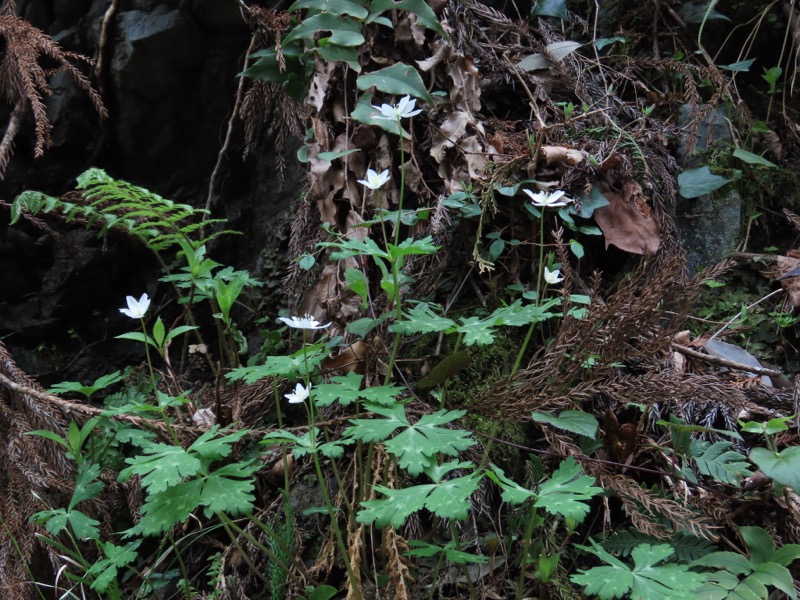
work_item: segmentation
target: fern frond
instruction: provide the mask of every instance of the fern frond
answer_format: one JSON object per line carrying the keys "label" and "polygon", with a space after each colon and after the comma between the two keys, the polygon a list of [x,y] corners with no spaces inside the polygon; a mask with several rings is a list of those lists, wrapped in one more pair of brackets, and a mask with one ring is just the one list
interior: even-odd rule
{"label": "fern frond", "polygon": [[698,559],[717,549],[715,544],[707,540],[683,533],[678,533],[669,539],[660,539],[632,528],[614,534],[602,542],[601,546],[610,553],[623,557],[628,557],[635,548],[641,544],[668,544],[674,549],[676,558],[683,562],[690,562]]}
{"label": "fern frond", "polygon": [[61,198],[52,197],[37,191],[25,191],[13,201],[11,212],[11,224],[15,223],[24,214],[52,213],[60,216],[67,222],[78,220],[91,229],[98,229],[98,236],[104,236],[112,229],[122,231],[138,239],[154,252],[158,252],[179,246],[181,241],[189,241],[197,247],[221,235],[235,233],[229,230],[221,230],[198,240],[195,236],[207,227],[225,223],[224,219],[204,219],[208,211],[173,201],[128,182],[114,179],[101,169],[91,168],[77,178],[79,194],[71,193]]}

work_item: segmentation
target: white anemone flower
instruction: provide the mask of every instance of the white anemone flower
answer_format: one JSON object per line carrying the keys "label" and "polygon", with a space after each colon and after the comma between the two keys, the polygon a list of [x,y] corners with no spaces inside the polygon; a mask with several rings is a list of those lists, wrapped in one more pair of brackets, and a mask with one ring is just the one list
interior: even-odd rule
{"label": "white anemone flower", "polygon": [[389,171],[388,169],[378,173],[371,169],[367,169],[366,179],[357,181],[371,190],[376,190],[383,186],[390,178]]}
{"label": "white anemone flower", "polygon": [[287,399],[289,403],[294,404],[301,403],[305,401],[309,396],[311,385],[309,384],[308,388],[304,387],[301,383],[297,383],[296,386],[295,391],[292,393],[285,394],[285,398]]}
{"label": "white anemone flower", "polygon": [[570,197],[565,197],[565,192],[560,190],[550,193],[543,191],[536,193],[530,190],[523,189],[523,192],[527,194],[531,199],[532,204],[537,207],[543,208],[562,207],[573,201]]}
{"label": "white anemone flower", "polygon": [[560,275],[560,270],[555,268],[552,272],[548,267],[544,266],[544,278],[547,283],[551,285],[555,285],[559,283],[565,279]]}
{"label": "white anemone flower", "polygon": [[137,300],[131,296],[126,296],[127,308],[119,309],[122,314],[134,319],[142,319],[148,310],[150,304],[150,300],[147,294],[145,293]]}
{"label": "white anemone flower", "polygon": [[372,108],[380,112],[382,116],[376,116],[377,119],[396,120],[412,117],[422,112],[422,109],[414,110],[416,100],[407,95],[400,99],[397,105],[383,104],[379,107],[373,105]]}
{"label": "white anemone flower", "polygon": [[309,314],[302,317],[291,316],[293,317],[279,317],[278,319],[291,328],[309,330],[314,330],[328,328],[331,324],[331,322],[325,324],[321,324]]}

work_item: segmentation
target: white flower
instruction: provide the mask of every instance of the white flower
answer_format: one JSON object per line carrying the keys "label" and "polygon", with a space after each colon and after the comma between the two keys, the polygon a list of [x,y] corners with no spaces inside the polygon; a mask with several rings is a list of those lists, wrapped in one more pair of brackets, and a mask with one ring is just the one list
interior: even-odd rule
{"label": "white flower", "polygon": [[376,190],[383,186],[390,178],[389,170],[385,170],[379,174],[375,171],[368,168],[365,180],[358,180],[358,183],[360,183],[372,190]]}
{"label": "white flower", "polygon": [[308,330],[312,330],[321,329],[329,327],[332,323],[321,324],[309,314],[302,317],[297,317],[293,316],[289,318],[285,317],[279,317],[278,319],[288,326],[292,328]]}
{"label": "white flower", "polygon": [[543,191],[536,193],[532,192],[531,190],[523,189],[523,192],[527,194],[531,199],[533,206],[544,208],[551,207],[562,207],[573,201],[571,198],[565,197],[565,192],[560,190],[550,193]]}
{"label": "white flower", "polygon": [[372,108],[381,112],[382,116],[376,116],[375,118],[380,119],[399,120],[403,118],[410,118],[422,112],[422,109],[414,110],[416,100],[407,95],[400,99],[397,105],[383,104],[379,107],[373,105]]}
{"label": "white flower", "polygon": [[296,387],[293,393],[284,394],[289,403],[295,404],[304,402],[309,396],[311,385],[309,384],[308,388],[304,387],[301,383],[297,383]]}
{"label": "white flower", "polygon": [[122,314],[134,319],[142,319],[149,308],[150,300],[146,293],[139,298],[138,302],[133,296],[126,296],[127,308],[119,309]]}
{"label": "white flower", "polygon": [[565,279],[560,276],[560,270],[556,269],[552,271],[545,266],[544,269],[544,278],[547,283],[551,285],[555,285],[559,283]]}

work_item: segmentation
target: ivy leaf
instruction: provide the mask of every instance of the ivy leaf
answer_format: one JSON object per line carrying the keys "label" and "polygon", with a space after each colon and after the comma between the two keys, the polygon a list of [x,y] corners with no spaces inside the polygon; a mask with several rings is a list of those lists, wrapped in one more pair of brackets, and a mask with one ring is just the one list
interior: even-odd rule
{"label": "ivy leaf", "polygon": [[[373,87],[386,94],[401,96],[407,95],[415,97],[432,105],[434,101],[427,89],[418,71],[412,66],[399,62],[377,71],[359,76],[355,83],[359,90],[366,91]],[[392,5],[399,4],[386,0],[376,0],[376,2],[385,1]]]}
{"label": "ivy leaf", "polygon": [[574,582],[584,587],[587,595],[596,595],[603,599],[620,598],[629,592],[633,598],[653,600],[694,600],[693,592],[701,587],[705,579],[704,575],[688,571],[688,566],[672,563],[657,565],[673,555],[673,548],[665,544],[656,545],[642,544],[636,547],[631,554],[634,561],[633,569],[608,553],[592,540],[592,547],[576,546],[598,557],[611,566],[595,567],[569,578]]}
{"label": "ivy leaf", "polygon": [[595,439],[598,428],[598,423],[595,417],[583,411],[569,410],[564,410],[557,417],[550,414],[538,411],[533,411],[532,416],[533,420],[539,422],[548,424],[560,429]]}
{"label": "ivy leaf", "polygon": [[751,451],[750,458],[766,475],[779,483],[790,487],[796,491],[800,491],[800,446],[793,446],[785,449],[779,453],[772,452],[771,450],[764,448],[756,448]]}
{"label": "ivy leaf", "polygon": [[541,507],[553,515],[560,515],[581,522],[589,512],[589,506],[583,502],[601,493],[602,489],[593,485],[596,480],[583,474],[580,467],[573,457],[569,457],[562,462],[552,476],[539,487],[537,499],[533,506]]}

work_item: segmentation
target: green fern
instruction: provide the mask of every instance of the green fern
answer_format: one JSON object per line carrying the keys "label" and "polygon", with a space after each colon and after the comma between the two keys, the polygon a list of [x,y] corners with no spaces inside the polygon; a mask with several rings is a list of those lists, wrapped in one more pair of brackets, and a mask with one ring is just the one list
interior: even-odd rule
{"label": "green fern", "polygon": [[659,539],[654,536],[645,534],[635,529],[628,529],[614,534],[602,542],[601,546],[610,553],[623,557],[628,557],[635,548],[641,544],[655,545],[661,543],[669,544],[673,549],[677,560],[684,562],[690,562],[696,560],[717,549],[712,542],[684,533],[679,533],[666,540]]}
{"label": "green fern", "polygon": [[26,191],[16,197],[11,207],[11,225],[17,222],[24,212],[34,215],[41,213],[59,214],[68,222],[78,219],[89,228],[98,230],[98,236],[104,236],[112,229],[121,230],[137,238],[153,251],[158,252],[177,245],[182,240],[192,240],[194,244],[201,245],[217,236],[236,232],[224,230],[198,240],[204,227],[225,221],[221,219],[204,219],[208,211],[166,199],[146,189],[121,180],[114,179],[101,169],[92,168],[77,177],[77,189],[84,193],[79,201],[73,202],[36,191]]}

